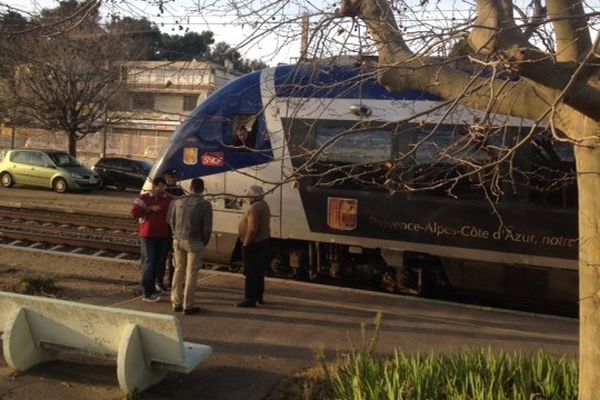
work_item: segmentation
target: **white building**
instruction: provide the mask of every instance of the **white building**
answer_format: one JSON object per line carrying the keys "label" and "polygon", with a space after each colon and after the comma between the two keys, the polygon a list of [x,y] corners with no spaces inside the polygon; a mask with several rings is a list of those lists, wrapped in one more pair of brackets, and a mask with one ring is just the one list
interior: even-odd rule
{"label": "white building", "polygon": [[121,76],[126,84],[126,94],[119,107],[120,121],[113,125],[108,140],[107,152],[141,156],[149,158],[154,158],[179,124],[199,103],[230,80],[240,75],[236,72],[227,71],[223,66],[207,62],[191,61],[130,61],[121,64]]}

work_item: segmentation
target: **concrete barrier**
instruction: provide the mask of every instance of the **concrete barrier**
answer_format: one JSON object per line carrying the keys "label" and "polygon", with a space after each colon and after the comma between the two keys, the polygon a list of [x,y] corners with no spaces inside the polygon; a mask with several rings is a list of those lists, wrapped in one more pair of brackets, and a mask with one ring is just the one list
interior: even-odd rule
{"label": "concrete barrier", "polygon": [[61,352],[71,352],[79,354],[116,360],[118,381],[121,389],[128,394],[139,392],[161,381],[168,371],[188,373],[212,353],[211,347],[183,341],[180,324],[174,316],[97,306],[47,298],[0,292],[0,328],[2,332],[4,358],[10,367],[22,372],[40,363],[58,358]]}

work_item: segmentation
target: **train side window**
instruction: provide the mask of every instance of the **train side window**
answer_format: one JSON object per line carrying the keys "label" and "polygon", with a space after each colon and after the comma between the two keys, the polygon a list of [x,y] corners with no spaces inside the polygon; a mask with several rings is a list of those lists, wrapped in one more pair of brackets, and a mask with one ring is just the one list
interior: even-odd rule
{"label": "train side window", "polygon": [[238,115],[234,117],[232,127],[232,145],[240,150],[251,150],[256,148],[258,129],[258,119],[256,115]]}
{"label": "train side window", "polygon": [[552,140],[546,137],[542,137],[532,143],[531,150],[530,168],[527,172],[528,190],[529,201],[533,204],[556,208],[577,208],[577,193],[575,163],[572,144]]}
{"label": "train side window", "polygon": [[365,130],[353,131],[345,127],[326,127],[322,126],[317,128],[315,140],[315,149],[321,152],[320,160],[323,161],[362,165],[388,161],[390,159],[392,143],[390,131],[382,130]]}
{"label": "train side window", "polygon": [[339,121],[317,126],[314,137],[313,150],[318,154],[313,181],[315,185],[325,187],[335,186],[340,189],[377,190],[386,190],[384,184],[389,176],[389,163],[392,156],[393,136],[390,131],[374,127],[362,127],[341,123]]}
{"label": "train side window", "polygon": [[420,126],[413,136],[413,143],[408,147],[414,154],[414,166],[410,172],[412,176],[411,185],[420,190],[414,193],[421,195],[445,197],[449,196],[461,199],[482,199],[486,196],[483,187],[486,179],[484,166],[496,157],[490,150],[490,142],[497,140],[495,137],[478,140],[470,133],[468,125],[457,125],[449,124],[435,125]]}
{"label": "train side window", "polygon": [[224,208],[227,209],[238,210],[242,209],[244,203],[243,199],[235,197],[225,197],[224,200]]}

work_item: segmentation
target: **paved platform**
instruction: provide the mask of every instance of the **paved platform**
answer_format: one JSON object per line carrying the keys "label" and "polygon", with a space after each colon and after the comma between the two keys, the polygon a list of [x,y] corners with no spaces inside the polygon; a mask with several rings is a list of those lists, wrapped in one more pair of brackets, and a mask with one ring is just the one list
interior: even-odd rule
{"label": "paved platform", "polygon": [[[185,340],[212,345],[215,353],[190,375],[171,374],[160,384],[144,392],[143,399],[202,399],[261,400],[281,378],[315,364],[315,349],[324,348],[329,358],[360,343],[360,328],[362,323],[371,324],[378,312],[382,312],[384,321],[378,351],[384,353],[400,348],[410,352],[442,351],[451,352],[466,348],[488,347],[510,351],[532,352],[542,348],[551,353],[576,357],[578,349],[578,322],[573,319],[543,316],[443,303],[429,300],[313,285],[300,282],[268,279],[264,305],[255,309],[234,308],[234,303],[242,297],[243,277],[239,275],[207,271],[202,271],[196,300],[203,311],[199,315],[181,316]],[[82,364],[70,362],[53,362],[36,368],[26,375],[10,376],[2,359],[0,374],[0,399],[34,398],[38,386],[45,394],[44,399],[102,399],[122,397],[117,388],[112,364],[99,365],[96,359]],[[170,302],[146,303],[136,298],[114,304],[118,307],[162,313],[171,313]]]}

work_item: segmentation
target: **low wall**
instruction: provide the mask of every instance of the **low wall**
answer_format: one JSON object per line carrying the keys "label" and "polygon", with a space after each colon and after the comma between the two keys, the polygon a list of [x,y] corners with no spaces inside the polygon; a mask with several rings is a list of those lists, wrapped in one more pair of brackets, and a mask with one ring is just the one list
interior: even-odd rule
{"label": "low wall", "polygon": [[[108,132],[106,144],[106,152],[108,156],[120,156],[143,159],[153,162],[162,148],[168,141],[168,136],[156,134],[152,135],[136,133],[116,133]],[[24,128],[17,128],[15,132],[15,148],[54,149],[64,151],[68,151],[68,143],[66,135],[61,132],[51,132],[40,129]],[[103,132],[88,135],[77,142],[77,158],[85,165],[91,166],[100,158],[103,144]],[[0,150],[10,148],[12,132],[11,127],[0,127]]]}

